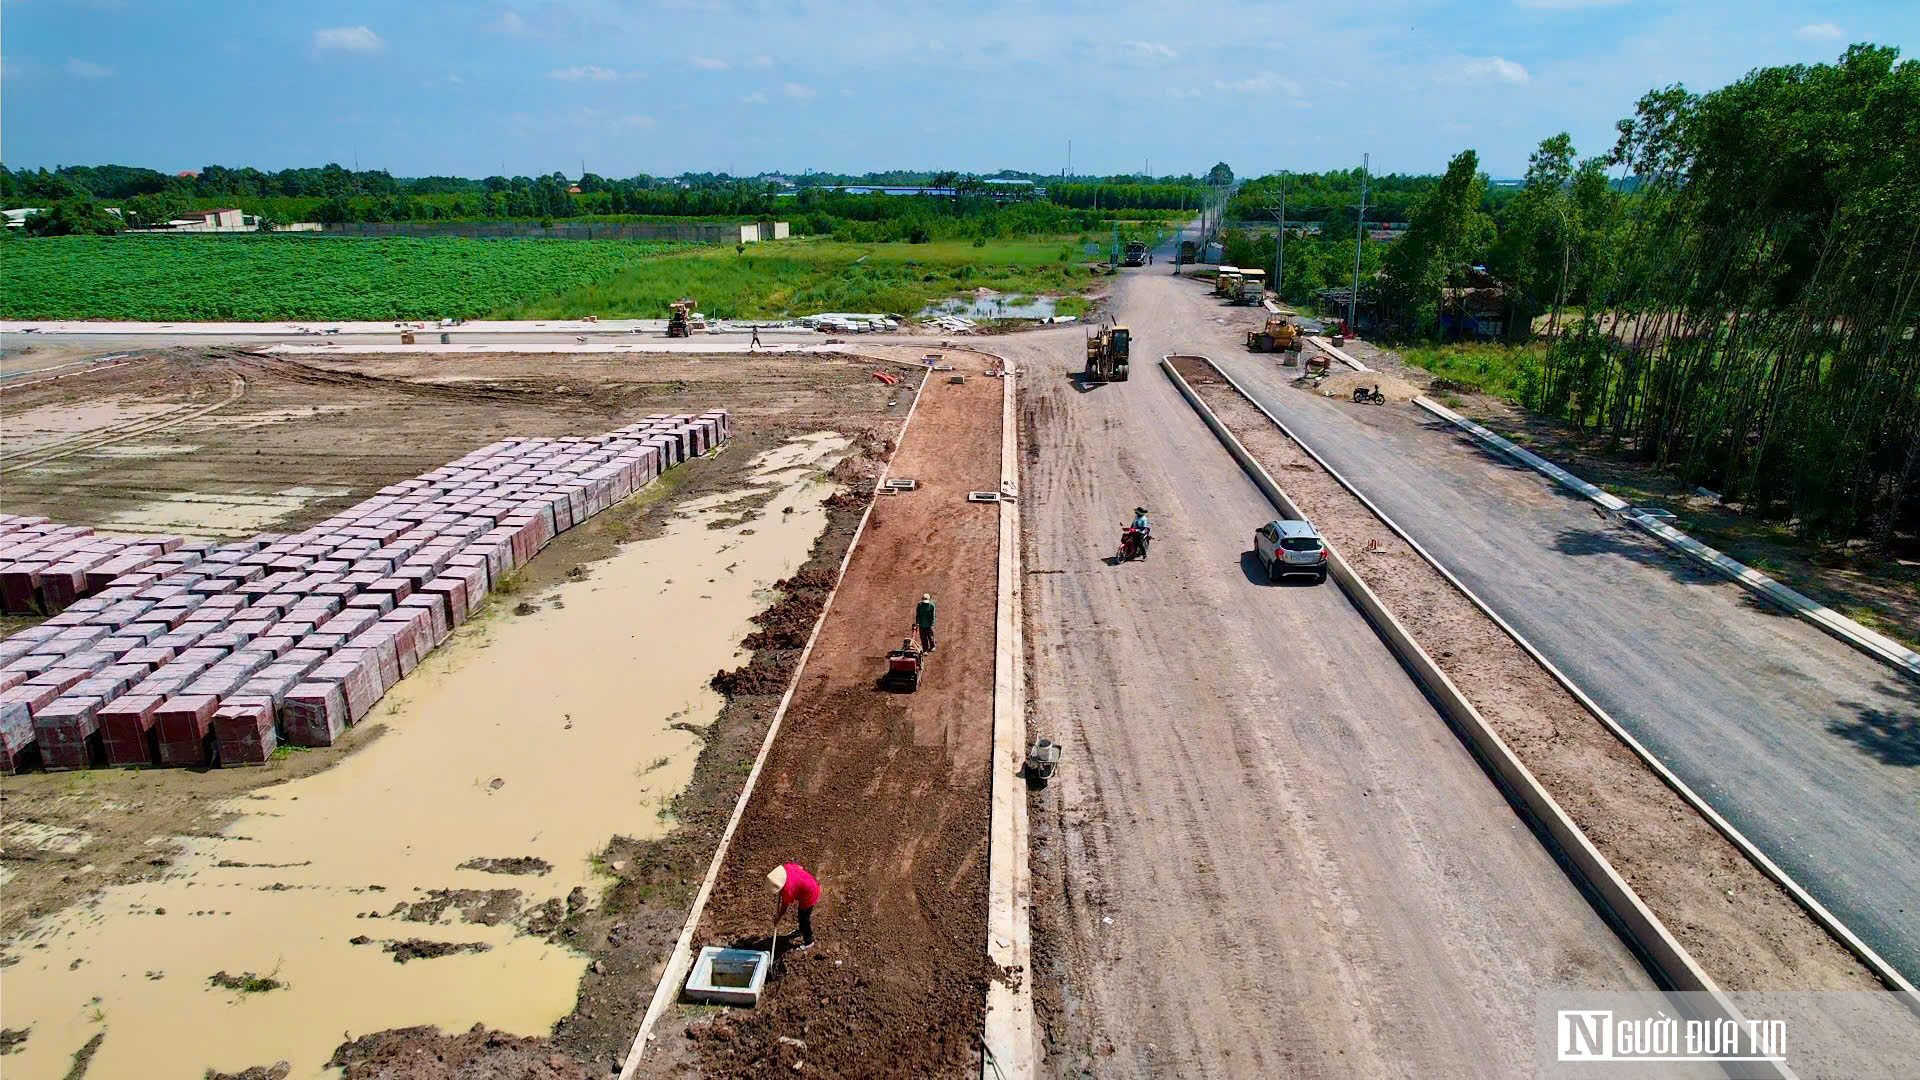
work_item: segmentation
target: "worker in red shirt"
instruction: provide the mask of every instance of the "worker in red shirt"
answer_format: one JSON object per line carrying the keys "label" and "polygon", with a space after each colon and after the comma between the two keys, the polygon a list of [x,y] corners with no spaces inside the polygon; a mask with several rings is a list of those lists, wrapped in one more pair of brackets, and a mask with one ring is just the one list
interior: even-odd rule
{"label": "worker in red shirt", "polygon": [[767,875],[767,879],[778,891],[778,904],[774,926],[776,938],[779,924],[790,904],[796,906],[802,942],[793,951],[803,951],[812,947],[814,940],[811,919],[813,911],[820,901],[821,888],[814,876],[798,863],[789,862],[775,868]]}

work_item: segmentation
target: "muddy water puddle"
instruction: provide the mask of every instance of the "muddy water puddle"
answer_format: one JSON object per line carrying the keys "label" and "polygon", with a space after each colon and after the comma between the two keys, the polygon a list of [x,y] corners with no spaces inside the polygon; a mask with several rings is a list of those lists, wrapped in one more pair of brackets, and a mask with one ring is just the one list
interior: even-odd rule
{"label": "muddy water puddle", "polygon": [[[616,833],[643,839],[665,831],[668,801],[687,784],[699,748],[695,736],[672,725],[712,723],[723,702],[706,684],[713,671],[740,663],[737,646],[774,582],[799,568],[827,520],[819,501],[831,491],[821,474],[845,452],[846,440],[821,435],[787,445],[755,462],[755,482],[769,499],[723,530],[707,524],[736,518],[745,488],[679,505],[662,536],[629,544],[576,579],[538,596],[500,597],[361,721],[386,732],[327,772],[253,792],[232,804],[239,816],[217,836],[192,839],[161,881],[109,888],[88,902],[42,921],[5,946],[3,1027],[31,1032],[3,1064],[7,1080],[65,1077],[75,1051],[103,1032],[88,1075],[194,1078],[287,1059],[296,1077],[330,1075],[322,1064],[344,1037],[413,1024],[461,1031],[477,1022],[518,1034],[541,1035],[572,1008],[586,958],[544,937],[570,903],[594,903],[604,882],[590,861]],[[539,610],[521,617],[508,612],[525,599]]]}

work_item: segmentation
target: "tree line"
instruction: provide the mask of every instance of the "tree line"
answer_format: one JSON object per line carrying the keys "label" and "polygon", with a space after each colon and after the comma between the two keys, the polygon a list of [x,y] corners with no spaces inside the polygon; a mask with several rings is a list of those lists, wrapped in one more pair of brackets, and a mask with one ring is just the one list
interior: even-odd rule
{"label": "tree line", "polygon": [[1523,404],[1571,423],[1766,518],[1786,520],[1810,538],[1868,537],[1880,549],[1920,523],[1920,64],[1887,47],[1856,45],[1835,63],[1759,68],[1727,87],[1699,95],[1677,85],[1644,95],[1609,151],[1583,160],[1565,133],[1544,140],[1531,157],[1524,187],[1495,212],[1474,153],[1465,151],[1410,205],[1408,233],[1392,245],[1365,291],[1386,335],[1416,339],[1448,336],[1455,298],[1490,280],[1500,285],[1510,340],[1526,337],[1541,314],[1548,348],[1520,371]]}

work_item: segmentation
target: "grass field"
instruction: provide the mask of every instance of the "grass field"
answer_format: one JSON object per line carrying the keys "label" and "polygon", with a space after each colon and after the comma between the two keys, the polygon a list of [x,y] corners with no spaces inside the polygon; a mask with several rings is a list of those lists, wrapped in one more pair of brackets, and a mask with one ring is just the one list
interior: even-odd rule
{"label": "grass field", "polygon": [[1393,350],[1406,362],[1427,370],[1436,377],[1475,387],[1484,392],[1515,402],[1519,400],[1524,373],[1531,368],[1536,370],[1544,362],[1547,345],[1541,341],[1522,345],[1463,343],[1457,344],[1400,346]]}
{"label": "grass field", "polygon": [[741,253],[730,247],[705,247],[628,265],[606,279],[576,286],[558,294],[505,307],[495,314],[509,318],[559,318],[595,314],[605,317],[659,317],[676,297],[694,297],[703,313],[722,318],[778,317],[821,312],[871,312],[912,314],[931,303],[981,286],[1005,293],[1063,296],[1054,309],[1063,315],[1083,313],[1086,302],[1077,295],[1095,279],[1078,261],[1084,250],[1074,237],[990,241],[980,248],[963,241],[940,241],[924,244],[852,244],[820,239],[800,239],[749,246]]}
{"label": "grass field", "polygon": [[611,276],[678,245],[622,241],[438,238],[361,239],[244,235],[9,238],[0,244],[0,316],[31,319],[102,319],[151,321],[329,319],[385,320],[476,316]]}
{"label": "grass field", "polygon": [[775,317],[833,311],[915,313],[932,302],[983,287],[1009,293],[1058,296],[1057,313],[1076,316],[1087,308],[1080,292],[1096,279],[1079,261],[1085,249],[1075,237],[996,240],[975,248],[971,242],[850,244],[821,239],[799,239],[734,248],[612,241],[445,238],[353,238],[245,235],[10,238],[0,243],[0,316],[25,319],[176,321],[373,320],[454,317],[663,317],[673,299],[690,296],[714,317]]}

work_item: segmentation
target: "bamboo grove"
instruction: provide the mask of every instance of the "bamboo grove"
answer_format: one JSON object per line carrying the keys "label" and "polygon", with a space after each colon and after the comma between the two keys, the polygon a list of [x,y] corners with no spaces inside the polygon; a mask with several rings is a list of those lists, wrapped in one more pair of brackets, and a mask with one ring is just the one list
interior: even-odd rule
{"label": "bamboo grove", "polygon": [[1894,49],[1855,46],[1837,64],[1762,69],[1723,89],[1696,97],[1676,88],[1647,95],[1621,129],[1612,158],[1640,181],[1636,192],[1619,195],[1619,221],[1599,223],[1614,239],[1608,250],[1583,252],[1590,298],[1583,315],[1555,337],[1529,390],[1532,405],[1599,432],[1765,516],[1788,518],[1808,537],[1867,536],[1884,548],[1920,511],[1920,122],[1920,62],[1899,62]]}

